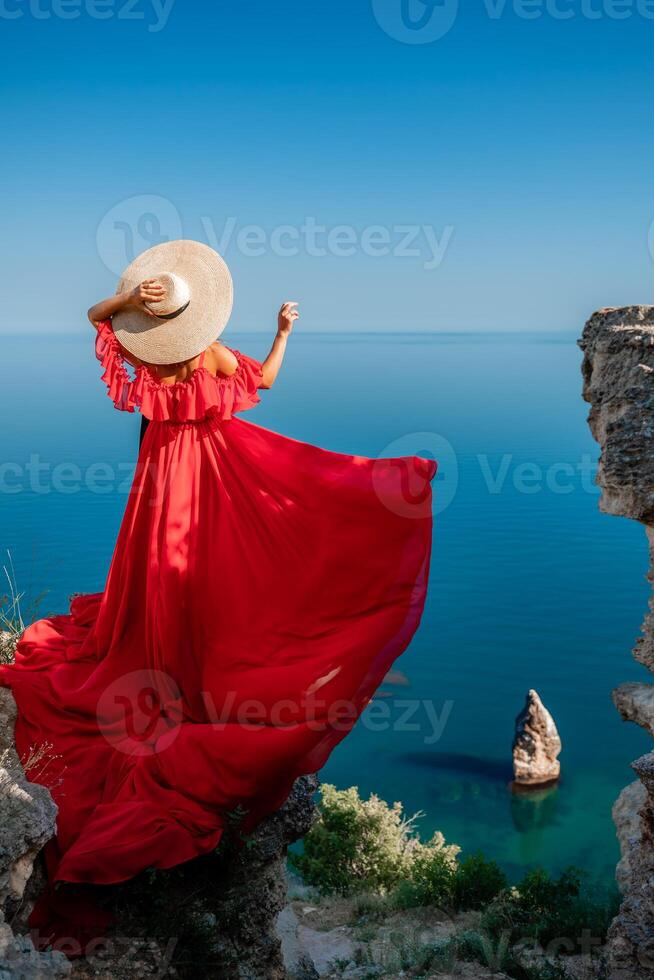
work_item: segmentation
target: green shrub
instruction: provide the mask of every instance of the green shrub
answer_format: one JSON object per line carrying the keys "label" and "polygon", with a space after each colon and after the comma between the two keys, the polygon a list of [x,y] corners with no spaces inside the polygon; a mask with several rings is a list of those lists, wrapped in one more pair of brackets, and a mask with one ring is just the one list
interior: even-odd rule
{"label": "green shrub", "polygon": [[386,918],[392,910],[392,905],[387,896],[382,896],[375,894],[368,894],[362,893],[354,900],[352,908],[352,920],[353,924],[357,924],[362,921],[369,922],[378,922]]}
{"label": "green shrub", "polygon": [[568,868],[555,880],[541,868],[530,871],[515,888],[505,890],[485,910],[481,923],[482,931],[491,935],[510,934],[511,942],[530,941],[536,942],[548,952],[556,954],[578,952],[590,938],[595,946],[605,940],[607,929],[617,911],[618,899],[616,894],[594,896],[590,894],[584,873],[574,868]]}
{"label": "green shrub", "polygon": [[569,975],[560,961],[548,962],[542,959],[533,960],[521,959],[518,951],[511,947],[511,937],[506,933],[494,936],[472,930],[467,930],[459,933],[447,942],[447,946],[451,959],[455,962],[464,961],[478,963],[494,972],[499,971],[516,980],[568,980]]}
{"label": "green shrub", "polygon": [[[410,943],[405,950],[407,959],[444,960],[452,956],[486,964],[522,980],[554,980],[562,974],[557,955],[586,951],[604,941],[609,924],[617,911],[617,894],[606,896],[592,894],[582,872],[571,867],[555,879],[539,868],[528,873],[516,887],[509,887],[500,866],[477,853],[459,861],[459,847],[447,844],[439,832],[424,844],[414,829],[419,814],[407,820],[399,803],[390,806],[374,795],[363,801],[355,787],[341,792],[331,785],[324,785],[318,820],[305,839],[304,853],[290,858],[305,880],[322,892],[361,896],[354,915],[374,922],[392,908],[405,909],[420,906],[436,906],[449,910],[482,910],[478,931],[462,934],[435,948]],[[530,963],[519,943],[542,947],[554,962]]]}
{"label": "green shrub", "polygon": [[390,806],[373,794],[366,800],[362,800],[356,788],[340,791],[328,783],[322,787],[319,819],[306,837],[302,855],[291,854],[291,863],[307,882],[325,894],[336,893],[347,895],[365,892],[388,896],[392,906],[403,909],[430,905],[470,909],[480,908],[495,897],[507,884],[505,876],[497,865],[477,853],[458,863],[458,846],[447,844],[442,834],[437,833],[425,844],[416,833],[415,825],[421,813],[407,819],[399,802]]}
{"label": "green shrub", "polygon": [[432,857],[442,853],[444,859],[454,862],[459,848],[445,845],[442,835],[437,834],[426,844],[421,842],[415,831],[415,824],[420,814],[407,819],[399,802],[390,806],[373,794],[363,801],[355,787],[342,791],[326,783],[323,787],[318,819],[305,839],[303,854],[291,854],[291,862],[307,883],[316,887],[323,893],[353,894],[364,891],[386,894],[402,881],[411,879],[412,869],[428,865]]}
{"label": "green shrub", "polygon": [[480,909],[486,905],[508,886],[507,878],[496,862],[488,860],[480,853],[476,853],[464,859],[458,866],[454,882],[453,897],[453,902],[456,908],[461,910]]}
{"label": "green shrub", "polygon": [[418,932],[396,931],[389,935],[390,949],[386,949],[381,957],[385,976],[395,976],[406,973],[410,976],[423,976],[437,972],[450,971],[454,968],[456,960],[449,943],[437,942],[423,942]]}
{"label": "green shrub", "polygon": [[491,937],[482,933],[472,930],[464,930],[456,935],[448,942],[448,946],[455,961],[475,962],[496,971],[508,972],[510,954],[508,937],[504,936]]}
{"label": "green shrub", "polygon": [[407,878],[397,884],[393,892],[392,901],[397,908],[408,908],[431,905],[436,906],[449,906],[452,902],[457,874],[456,854],[459,848],[447,848],[442,835],[436,834],[429,845],[416,854],[407,874]]}

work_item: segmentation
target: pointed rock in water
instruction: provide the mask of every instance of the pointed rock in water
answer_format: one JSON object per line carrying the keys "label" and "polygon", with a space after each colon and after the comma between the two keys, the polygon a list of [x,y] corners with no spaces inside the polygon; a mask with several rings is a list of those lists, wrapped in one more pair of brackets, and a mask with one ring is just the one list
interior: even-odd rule
{"label": "pointed rock in water", "polygon": [[513,762],[515,782],[522,785],[539,785],[558,779],[560,774],[560,765],[558,757],[562,747],[557,729],[552,717],[535,690],[529,690],[524,709],[516,719],[516,731],[513,746]]}

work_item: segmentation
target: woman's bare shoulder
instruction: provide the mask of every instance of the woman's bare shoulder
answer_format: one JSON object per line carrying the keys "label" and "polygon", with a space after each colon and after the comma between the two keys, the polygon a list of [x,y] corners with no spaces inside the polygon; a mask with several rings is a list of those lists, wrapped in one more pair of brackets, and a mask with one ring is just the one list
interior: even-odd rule
{"label": "woman's bare shoulder", "polygon": [[234,374],[238,367],[238,361],[236,357],[230,349],[220,342],[216,340],[207,350],[205,364],[212,373],[220,373],[228,376]]}

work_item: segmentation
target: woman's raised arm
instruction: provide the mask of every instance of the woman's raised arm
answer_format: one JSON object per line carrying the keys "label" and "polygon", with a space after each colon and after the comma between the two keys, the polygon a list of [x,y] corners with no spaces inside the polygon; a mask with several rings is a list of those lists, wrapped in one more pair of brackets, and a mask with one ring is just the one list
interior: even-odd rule
{"label": "woman's raised arm", "polygon": [[154,279],[149,279],[144,281],[132,291],[118,294],[97,303],[88,310],[88,318],[97,330],[98,323],[110,318],[117,312],[127,306],[134,306],[142,310],[149,315],[155,316],[147,307],[147,303],[155,303],[161,300],[165,293],[164,288]]}
{"label": "woman's raised arm", "polygon": [[262,364],[263,378],[262,388],[270,388],[276,379],[283,362],[288,338],[293,328],[294,323],[300,314],[296,308],[298,304],[294,302],[285,302],[278,313],[278,326],[277,333],[270,352]]}

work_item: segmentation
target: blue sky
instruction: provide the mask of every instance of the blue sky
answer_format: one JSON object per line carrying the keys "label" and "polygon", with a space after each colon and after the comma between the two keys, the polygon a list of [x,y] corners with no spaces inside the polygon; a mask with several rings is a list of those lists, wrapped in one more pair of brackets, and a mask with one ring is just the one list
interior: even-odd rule
{"label": "blue sky", "polygon": [[[121,0],[0,0],[0,26],[3,42],[3,296],[0,331],[86,330],[85,309],[115,289],[116,274],[136,251],[163,237],[189,237],[221,245],[235,279],[236,298],[232,328],[270,331],[281,299],[301,300],[304,330],[577,330],[597,306],[645,303],[654,299],[654,265],[647,241],[654,215],[652,98],[653,0],[479,0],[456,9],[453,0],[426,9],[422,0],[285,1]],[[428,31],[444,34],[430,43],[404,43],[427,38],[401,20],[403,2],[417,21],[424,13]]]}

